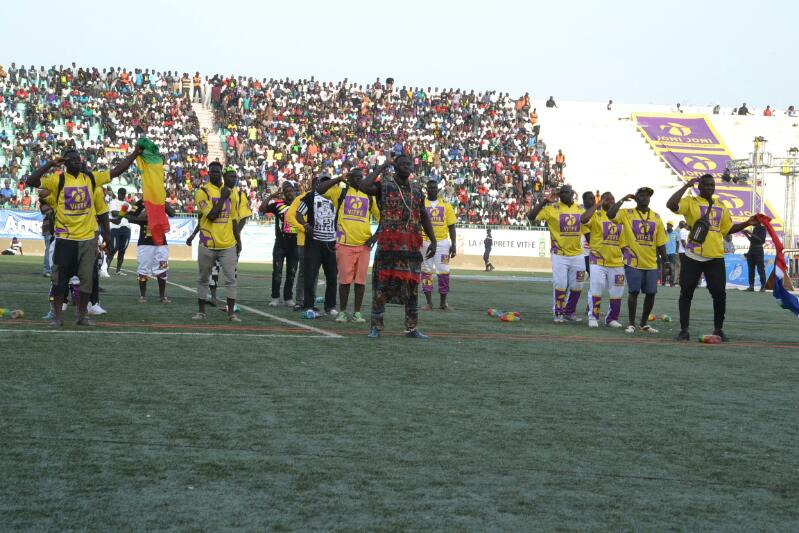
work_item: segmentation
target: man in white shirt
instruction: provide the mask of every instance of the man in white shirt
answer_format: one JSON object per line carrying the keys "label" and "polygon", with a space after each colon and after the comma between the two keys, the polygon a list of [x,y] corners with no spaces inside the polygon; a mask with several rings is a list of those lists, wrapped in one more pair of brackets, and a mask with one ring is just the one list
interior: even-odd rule
{"label": "man in white shirt", "polygon": [[117,256],[116,275],[125,275],[121,270],[125,255],[126,250],[129,244],[131,233],[129,222],[125,217],[131,206],[125,201],[126,195],[126,188],[119,188],[117,192],[117,197],[109,202],[110,219],[122,218],[118,224],[110,223],[111,229],[111,234],[106,261],[106,263],[109,268],[115,255]]}

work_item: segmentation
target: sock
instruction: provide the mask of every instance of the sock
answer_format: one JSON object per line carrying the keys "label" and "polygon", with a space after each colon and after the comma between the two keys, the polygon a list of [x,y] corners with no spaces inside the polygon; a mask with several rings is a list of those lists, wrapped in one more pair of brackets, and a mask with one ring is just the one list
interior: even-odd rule
{"label": "sock", "polygon": [[600,311],[602,298],[600,296],[592,295],[592,307],[591,318],[598,320],[599,315]]}
{"label": "sock", "polygon": [[449,284],[450,274],[438,274],[438,288],[439,294],[446,295],[449,291]]}
{"label": "sock", "polygon": [[609,312],[606,318],[606,323],[616,320],[617,322],[620,315],[621,307],[621,299],[617,299],[611,298],[610,301],[610,307]]}
{"label": "sock", "polygon": [[564,312],[566,316],[570,316],[575,314],[577,304],[581,295],[581,291],[572,290],[569,293],[567,304]]}
{"label": "sock", "polygon": [[425,294],[432,294],[432,273],[422,272],[421,275],[421,282],[424,295]]}
{"label": "sock", "polygon": [[561,290],[555,289],[554,293],[555,295],[555,316],[563,316],[566,302],[566,290]]}

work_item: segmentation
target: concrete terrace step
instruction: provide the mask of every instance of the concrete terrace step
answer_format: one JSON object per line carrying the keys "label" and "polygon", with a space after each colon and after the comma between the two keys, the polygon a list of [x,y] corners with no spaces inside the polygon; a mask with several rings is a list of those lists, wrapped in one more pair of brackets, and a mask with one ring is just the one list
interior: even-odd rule
{"label": "concrete terrace step", "polygon": [[214,125],[214,116],[212,111],[206,108],[200,103],[194,102],[192,107],[197,116],[201,130],[207,131],[207,142],[208,158],[209,162],[214,161],[218,161],[224,164],[226,160],[224,150],[220,136],[216,133]]}

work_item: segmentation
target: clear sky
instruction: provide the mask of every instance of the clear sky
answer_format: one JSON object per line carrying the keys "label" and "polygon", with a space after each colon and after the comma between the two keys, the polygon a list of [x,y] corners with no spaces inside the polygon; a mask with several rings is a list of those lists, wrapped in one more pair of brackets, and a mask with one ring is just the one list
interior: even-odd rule
{"label": "clear sky", "polygon": [[799,69],[795,68],[799,1],[635,0],[582,1],[432,0],[381,1],[377,0],[313,1],[196,0],[82,1],[25,0],[3,3],[0,36],[0,64],[46,65],[76,62],[82,66],[135,66],[207,73],[223,72],[262,77],[311,77],[324,80],[348,79],[364,83],[391,76],[399,84],[498,90],[516,95],[527,90],[536,98],[622,102],[737,106],[744,100],[752,107],[799,105]]}

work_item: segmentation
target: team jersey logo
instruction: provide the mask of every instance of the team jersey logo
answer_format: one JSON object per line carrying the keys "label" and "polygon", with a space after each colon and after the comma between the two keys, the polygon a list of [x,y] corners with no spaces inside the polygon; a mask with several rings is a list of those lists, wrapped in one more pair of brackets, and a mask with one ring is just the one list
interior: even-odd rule
{"label": "team jersey logo", "polygon": [[580,218],[575,214],[561,214],[559,219],[560,225],[560,234],[566,236],[575,236],[579,235],[580,227]]}
{"label": "team jersey logo", "polygon": [[363,198],[355,196],[346,196],[343,206],[343,218],[348,219],[354,219],[360,221],[366,218],[368,206],[368,202]]}
{"label": "team jersey logo", "polygon": [[618,243],[621,233],[621,226],[617,224],[610,221],[603,221],[602,233],[603,237],[603,241],[607,242]]}
{"label": "team jersey logo", "polygon": [[429,216],[431,220],[431,224],[440,225],[444,223],[444,206],[439,206],[437,207],[427,207],[427,211]]}
{"label": "team jersey logo", "polygon": [[[91,197],[87,186],[71,186],[64,188],[64,207],[65,211],[84,211],[91,207]],[[77,214],[79,213],[71,213],[71,215]]]}
{"label": "team jersey logo", "polygon": [[655,222],[642,220],[633,220],[632,225],[633,233],[637,242],[642,243],[650,243],[654,241],[656,226]]}
{"label": "team jersey logo", "polygon": [[[721,221],[722,211],[722,207],[712,207],[708,216],[708,220],[712,229],[719,229]],[[704,216],[708,209],[708,206],[700,206],[700,216]]]}
{"label": "team jersey logo", "polygon": [[617,286],[623,286],[625,283],[625,275],[621,274],[618,274],[614,276],[614,285]]}
{"label": "team jersey logo", "polygon": [[[222,224],[227,223],[230,217],[231,206],[231,202],[229,198],[225,199],[225,203],[217,218],[212,222],[218,224]],[[219,198],[213,198],[211,202],[215,205],[219,200]]]}

